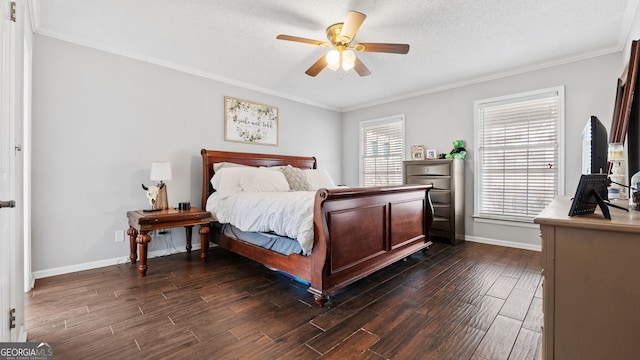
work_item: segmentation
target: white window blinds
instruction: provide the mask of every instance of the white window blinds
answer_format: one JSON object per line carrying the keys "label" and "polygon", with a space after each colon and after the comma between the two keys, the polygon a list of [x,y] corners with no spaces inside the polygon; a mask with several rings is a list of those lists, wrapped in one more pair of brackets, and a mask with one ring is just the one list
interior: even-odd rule
{"label": "white window blinds", "polygon": [[555,88],[503,98],[475,102],[477,145],[475,217],[530,222],[559,192],[559,181],[561,174],[561,139],[563,120],[563,88]]}
{"label": "white window blinds", "polygon": [[360,127],[360,180],[361,186],[372,186],[393,185],[402,184],[402,165],[404,149],[404,115],[400,115],[383,119],[361,122]]}

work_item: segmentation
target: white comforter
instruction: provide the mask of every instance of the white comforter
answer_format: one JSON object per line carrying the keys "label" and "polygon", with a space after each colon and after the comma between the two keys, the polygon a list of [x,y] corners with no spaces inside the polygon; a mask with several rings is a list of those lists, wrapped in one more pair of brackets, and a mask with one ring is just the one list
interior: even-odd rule
{"label": "white comforter", "polygon": [[262,232],[271,232],[297,240],[306,255],[310,253],[313,246],[314,235],[313,230],[313,212],[315,191],[297,191],[293,192],[239,192],[222,199],[214,192],[207,201],[206,210],[211,212],[220,223],[229,223],[243,231]]}

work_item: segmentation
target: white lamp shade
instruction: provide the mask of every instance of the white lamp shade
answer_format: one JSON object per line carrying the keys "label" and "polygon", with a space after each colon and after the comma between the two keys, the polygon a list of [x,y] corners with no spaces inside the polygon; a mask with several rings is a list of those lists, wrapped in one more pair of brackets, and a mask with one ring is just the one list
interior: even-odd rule
{"label": "white lamp shade", "polygon": [[356,57],[355,53],[353,51],[349,50],[345,50],[342,54],[342,67],[344,71],[348,71],[354,68]]}
{"label": "white lamp shade", "polygon": [[155,181],[160,181],[171,180],[172,176],[171,168],[170,163],[166,162],[154,162],[151,167],[151,171],[150,180]]}
{"label": "white lamp shade", "polygon": [[327,62],[327,67],[334,71],[338,71],[340,64],[340,54],[341,53],[336,50],[333,50],[329,51],[325,57],[325,58]]}

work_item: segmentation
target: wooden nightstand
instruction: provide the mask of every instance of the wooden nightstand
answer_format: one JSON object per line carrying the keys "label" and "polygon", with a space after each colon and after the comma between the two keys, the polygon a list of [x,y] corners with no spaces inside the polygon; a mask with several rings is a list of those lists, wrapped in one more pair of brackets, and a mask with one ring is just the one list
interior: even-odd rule
{"label": "wooden nightstand", "polygon": [[130,259],[132,264],[135,264],[137,259],[136,244],[138,244],[140,255],[140,259],[138,270],[141,276],[145,276],[147,269],[147,245],[152,238],[148,235],[148,231],[184,226],[186,230],[186,249],[189,254],[192,248],[191,243],[192,231],[193,225],[200,225],[199,233],[201,238],[201,261],[205,262],[207,257],[209,225],[211,220],[211,213],[203,210],[193,208],[188,210],[169,209],[151,212],[145,212],[142,210],[131,211],[127,212],[128,221],[130,226],[127,232],[130,238]]}

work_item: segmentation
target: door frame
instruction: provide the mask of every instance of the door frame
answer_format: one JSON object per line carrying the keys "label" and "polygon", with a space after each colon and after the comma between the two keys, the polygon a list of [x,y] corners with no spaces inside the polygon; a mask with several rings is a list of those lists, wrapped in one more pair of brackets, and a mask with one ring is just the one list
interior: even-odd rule
{"label": "door frame", "polygon": [[[24,141],[31,129],[25,130],[25,114],[30,114],[30,101],[25,101],[25,98],[30,98],[30,85],[24,85],[30,74],[30,56],[25,62],[25,57],[31,54],[25,50],[31,46],[32,31],[30,25],[29,0],[1,0],[0,7],[3,11],[0,17],[0,84],[0,123],[6,132],[2,138],[1,161],[6,182],[2,184],[2,196],[9,198],[0,200],[15,200],[17,207],[0,210],[4,213],[8,211],[8,216],[2,216],[3,226],[8,226],[7,237],[2,239],[3,250],[0,258],[3,264],[2,273],[2,294],[0,298],[0,342],[24,342],[27,338],[24,311],[25,283],[24,253],[24,215],[30,213],[30,207],[24,203]],[[13,328],[9,328],[9,309],[15,309],[13,315],[15,319]]]}

